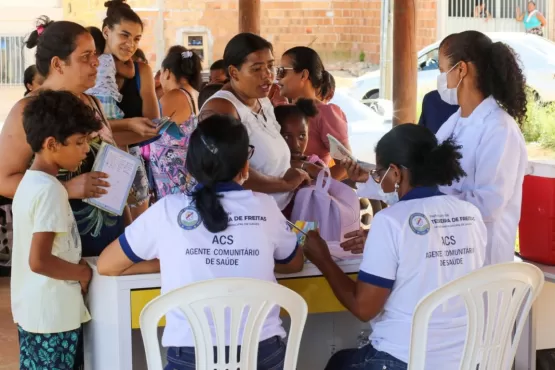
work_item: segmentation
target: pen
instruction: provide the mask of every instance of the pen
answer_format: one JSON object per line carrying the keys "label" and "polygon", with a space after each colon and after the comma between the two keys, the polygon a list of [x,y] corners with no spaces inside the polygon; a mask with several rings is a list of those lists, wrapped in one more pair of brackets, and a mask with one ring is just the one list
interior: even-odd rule
{"label": "pen", "polygon": [[[293,223],[288,220],[286,220],[287,224],[293,228],[297,230],[301,233],[306,236],[308,236],[303,230],[298,227]],[[338,261],[342,261],[342,259],[338,257],[331,254],[331,250],[330,252],[330,255],[334,258],[338,260]]]}

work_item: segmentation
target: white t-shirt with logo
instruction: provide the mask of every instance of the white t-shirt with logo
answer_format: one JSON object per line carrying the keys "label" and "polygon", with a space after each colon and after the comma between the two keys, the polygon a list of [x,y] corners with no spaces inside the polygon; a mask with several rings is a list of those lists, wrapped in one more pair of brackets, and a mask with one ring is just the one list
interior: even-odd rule
{"label": "white t-shirt with logo", "polygon": [[[377,350],[386,352],[404,362],[408,361],[412,318],[416,305],[426,295],[449,282],[483,266],[487,240],[487,231],[478,208],[471,204],[451,196],[442,195],[436,188],[415,188],[398,203],[378,213],[373,221],[365,248],[358,279],[367,283],[392,290],[383,310],[371,323],[373,331],[370,337],[372,344]],[[459,365],[466,335],[466,310],[462,298],[454,298],[436,309],[432,315],[429,327],[426,369],[456,369]]]}
{"label": "white t-shirt with logo", "polygon": [[30,269],[29,260],[33,233],[50,232],[55,233],[51,254],[76,265],[81,260],[81,242],[75,219],[69,203],[67,191],[57,178],[41,171],[27,170],[20,183],[15,194],[12,205],[13,217],[13,241],[14,245],[12,261],[11,294],[12,310],[14,321],[26,331],[33,333],[58,333],[77,329],[91,318],[85,306],[79,282],[59,280],[35,273]]}
{"label": "white t-shirt with logo", "polygon": [[[216,278],[235,277],[253,278],[277,283],[274,273],[275,263],[288,263],[295,255],[297,247],[297,236],[290,230],[283,215],[271,196],[246,190],[235,184],[219,188],[222,204],[229,217],[229,226],[225,231],[215,234],[206,229],[198,212],[191,202],[191,197],[184,194],[170,195],[157,202],[128,227],[119,239],[122,249],[133,262],[158,258],[161,266],[161,290],[162,294],[193,283]],[[179,312],[174,311],[165,316],[167,321],[162,340],[163,347],[193,347],[194,343],[191,330],[184,316]],[[279,307],[275,307],[270,312],[261,332],[260,341],[276,336],[286,337],[279,316]]]}

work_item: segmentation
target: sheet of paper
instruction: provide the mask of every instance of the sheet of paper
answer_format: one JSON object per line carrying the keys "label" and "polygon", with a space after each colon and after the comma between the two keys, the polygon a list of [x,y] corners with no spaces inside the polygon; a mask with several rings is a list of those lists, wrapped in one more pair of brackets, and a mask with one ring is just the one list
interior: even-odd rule
{"label": "sheet of paper", "polygon": [[376,165],[365,162],[356,159],[348,149],[338,140],[334,137],[329,134],[327,136],[330,143],[330,154],[332,158],[341,161],[348,158],[355,162],[363,169],[368,172],[375,168]]}
{"label": "sheet of paper", "polygon": [[92,170],[107,173],[110,177],[106,180],[111,184],[107,189],[107,193],[98,198],[90,198],[83,201],[104,210],[112,214],[121,216],[125,207],[131,186],[134,180],[140,160],[134,156],[111,145],[103,143],[98,153]]}

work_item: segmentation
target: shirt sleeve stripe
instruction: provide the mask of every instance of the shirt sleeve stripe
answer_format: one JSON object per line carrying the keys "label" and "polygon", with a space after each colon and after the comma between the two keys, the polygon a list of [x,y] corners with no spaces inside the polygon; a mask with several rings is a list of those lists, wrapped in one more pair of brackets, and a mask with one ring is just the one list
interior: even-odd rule
{"label": "shirt sleeve stripe", "polygon": [[362,281],[362,282],[366,283],[383,288],[389,289],[393,289],[392,288],[396,280],[392,280],[388,279],[378,276],[367,273],[361,270],[360,270],[358,274],[358,280]]}
{"label": "shirt sleeve stripe", "polygon": [[131,248],[127,239],[125,235],[125,233],[123,233],[119,238],[119,242],[122,249],[126,256],[134,263],[138,263],[144,261],[144,260],[136,255]]}
{"label": "shirt sleeve stripe", "polygon": [[296,254],[299,247],[299,245],[297,244],[294,249],[290,256],[282,260],[279,260],[275,259],[275,263],[280,264],[287,264],[292,261]]}

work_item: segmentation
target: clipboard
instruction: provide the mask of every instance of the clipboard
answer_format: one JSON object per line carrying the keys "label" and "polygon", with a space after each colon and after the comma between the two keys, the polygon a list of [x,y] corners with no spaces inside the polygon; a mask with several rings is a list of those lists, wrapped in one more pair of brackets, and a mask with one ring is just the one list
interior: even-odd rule
{"label": "clipboard", "polygon": [[131,187],[135,178],[138,167],[140,163],[140,159],[112,145],[103,142],[97,154],[92,170],[106,173],[110,176],[107,180],[111,185],[107,189],[108,193],[98,198],[87,198],[82,201],[117,216],[121,216],[125,208]]}

